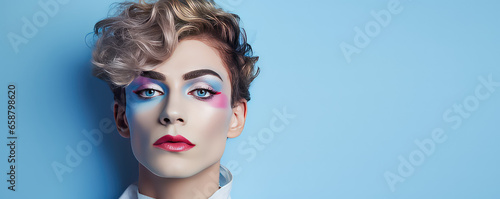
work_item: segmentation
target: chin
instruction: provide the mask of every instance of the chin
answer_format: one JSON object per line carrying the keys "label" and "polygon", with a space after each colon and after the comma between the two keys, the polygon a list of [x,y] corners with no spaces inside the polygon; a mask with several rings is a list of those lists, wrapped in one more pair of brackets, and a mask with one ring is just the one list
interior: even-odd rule
{"label": "chin", "polygon": [[152,173],[159,177],[166,178],[187,178],[197,174],[204,169],[201,166],[191,162],[191,163],[183,161],[155,161],[151,162],[140,163]]}
{"label": "chin", "polygon": [[159,177],[166,178],[187,178],[192,176],[198,173],[197,171],[192,171],[185,168],[176,168],[178,167],[173,168],[165,167],[153,170],[147,167],[146,167],[151,172]]}

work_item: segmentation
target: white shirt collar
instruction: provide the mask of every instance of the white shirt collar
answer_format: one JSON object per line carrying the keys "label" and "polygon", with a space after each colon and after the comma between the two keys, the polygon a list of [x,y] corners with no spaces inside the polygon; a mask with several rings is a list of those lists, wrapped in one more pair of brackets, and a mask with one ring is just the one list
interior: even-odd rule
{"label": "white shirt collar", "polygon": [[[220,164],[219,183],[221,187],[221,188],[214,193],[209,199],[231,199],[230,194],[232,183],[233,177],[230,171],[225,167],[221,165]],[[155,199],[150,197],[149,197],[138,192],[138,190],[137,183],[132,183],[134,184],[129,185],[122,195],[121,195],[119,199]]]}

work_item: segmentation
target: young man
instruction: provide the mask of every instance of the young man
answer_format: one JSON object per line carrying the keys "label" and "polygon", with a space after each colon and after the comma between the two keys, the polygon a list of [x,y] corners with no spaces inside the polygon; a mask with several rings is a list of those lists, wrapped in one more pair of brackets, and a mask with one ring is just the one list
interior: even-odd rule
{"label": "young man", "polygon": [[99,21],[95,26],[94,33],[99,36],[93,53],[94,75],[107,82],[114,93],[114,117],[120,135],[130,139],[133,152],[139,163],[139,182],[130,185],[120,198],[230,198],[232,175],[220,162],[227,138],[233,138],[240,135],[244,127],[247,109],[247,103],[250,99],[249,88],[250,84],[260,71],[254,67],[258,57],[252,56],[252,50],[239,26],[239,17],[216,8],[213,1],[197,0],[162,0],[151,3],[141,1],[137,3],[121,3],[118,15]]}

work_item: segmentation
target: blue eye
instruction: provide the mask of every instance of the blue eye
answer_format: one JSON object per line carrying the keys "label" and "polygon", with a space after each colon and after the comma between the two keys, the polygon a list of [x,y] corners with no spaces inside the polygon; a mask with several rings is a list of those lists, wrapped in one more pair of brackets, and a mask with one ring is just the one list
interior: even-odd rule
{"label": "blue eye", "polygon": [[154,90],[146,90],[144,94],[146,95],[144,96],[150,97],[154,96],[154,95],[156,91]]}
{"label": "blue eye", "polygon": [[200,97],[204,97],[209,93],[205,90],[197,90],[196,93],[197,96]]}
{"label": "blue eye", "polygon": [[195,96],[196,98],[203,99],[209,99],[215,95],[219,94],[221,92],[217,92],[209,89],[195,89],[188,93],[191,95]]}
{"label": "blue eye", "polygon": [[141,98],[149,99],[157,96],[163,95],[164,94],[160,91],[152,89],[142,89],[144,90],[134,91],[134,93],[135,93]]}

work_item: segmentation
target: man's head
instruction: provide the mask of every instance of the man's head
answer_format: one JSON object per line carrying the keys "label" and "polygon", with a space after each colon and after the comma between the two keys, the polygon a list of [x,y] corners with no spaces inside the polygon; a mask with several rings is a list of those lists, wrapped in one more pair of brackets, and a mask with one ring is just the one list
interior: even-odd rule
{"label": "man's head", "polygon": [[[98,22],[95,27],[95,34],[99,36],[93,53],[94,75],[108,82],[115,96],[115,118],[120,134],[125,137],[130,137],[133,151],[138,161],[152,172],[161,177],[188,177],[219,161],[224,149],[226,138],[238,136],[243,129],[246,116],[246,103],[250,100],[249,85],[258,74],[254,67],[258,57],[253,57],[251,47],[247,44],[244,32],[240,31],[238,16],[216,8],[212,1],[192,0],[166,0],[153,3],[122,3],[118,15]],[[172,136],[187,138],[189,145],[176,144],[177,140],[171,140]],[[171,136],[169,141],[165,136]]]}

